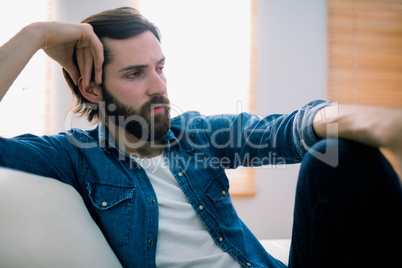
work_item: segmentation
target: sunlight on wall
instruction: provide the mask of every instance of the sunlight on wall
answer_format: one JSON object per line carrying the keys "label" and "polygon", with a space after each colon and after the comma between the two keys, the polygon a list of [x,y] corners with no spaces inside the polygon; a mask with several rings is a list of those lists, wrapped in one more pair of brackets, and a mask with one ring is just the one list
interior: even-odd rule
{"label": "sunlight on wall", "polygon": [[[47,133],[47,112],[48,108],[47,103],[46,66],[46,57],[42,51],[39,51],[31,60],[11,87],[6,95],[1,102],[0,109],[0,135],[3,137],[9,137],[28,132],[40,135]],[[2,26],[0,32],[0,45],[2,45],[15,35],[19,30],[28,24],[35,21],[43,21],[47,19],[48,13],[47,0],[37,0],[33,1],[27,0],[22,1],[8,1],[6,6],[3,2],[0,11],[0,23]]]}
{"label": "sunlight on wall", "polygon": [[184,111],[193,110],[199,111],[204,114],[231,113],[237,113],[248,110],[250,45],[250,1],[214,0],[193,1],[177,0],[148,0],[139,2],[139,9],[143,15],[153,22],[160,30],[162,34],[162,47],[167,59],[165,71],[168,83],[168,92],[172,105],[172,117],[175,111],[179,114]]}
{"label": "sunlight on wall", "polygon": [[[161,0],[139,1],[139,10],[159,27],[162,33],[162,46],[167,59],[165,72],[168,80],[169,95],[172,103],[172,116],[191,110],[199,111],[204,114],[231,113],[238,113],[242,111],[248,111],[249,100],[250,22],[250,1],[210,0],[196,1],[174,0],[167,1]],[[47,67],[47,58],[42,51],[38,51],[14,83],[0,105],[0,136],[9,137],[28,132],[40,135],[49,133],[49,91]],[[42,0],[11,1],[0,9],[0,19],[1,25],[8,25],[1,28],[0,44],[5,43],[23,27],[28,24],[35,21],[42,21],[48,18],[49,4],[54,1]]]}

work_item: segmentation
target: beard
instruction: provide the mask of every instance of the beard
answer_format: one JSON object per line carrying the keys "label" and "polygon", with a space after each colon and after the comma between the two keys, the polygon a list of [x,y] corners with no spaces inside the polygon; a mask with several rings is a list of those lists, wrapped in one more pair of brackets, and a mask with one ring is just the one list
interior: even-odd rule
{"label": "beard", "polygon": [[[109,93],[102,83],[101,87],[104,104],[104,115],[101,110],[99,116],[105,123],[110,122],[117,126],[122,128],[127,132],[133,135],[140,140],[145,141],[160,141],[167,133],[170,127],[170,102],[168,98],[162,95],[157,95],[137,109],[124,104],[119,101]],[[153,108],[162,106],[164,109],[162,113],[156,114],[152,113]]]}

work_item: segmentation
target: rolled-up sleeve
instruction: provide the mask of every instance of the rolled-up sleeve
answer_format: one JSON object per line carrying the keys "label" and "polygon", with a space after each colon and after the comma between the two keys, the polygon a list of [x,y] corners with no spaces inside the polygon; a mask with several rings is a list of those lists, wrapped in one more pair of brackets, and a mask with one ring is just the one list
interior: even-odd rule
{"label": "rolled-up sleeve", "polygon": [[317,100],[308,103],[299,109],[295,116],[293,127],[293,136],[297,151],[302,158],[309,148],[319,139],[315,132],[313,127],[313,123],[314,117],[318,111],[327,106],[331,105],[331,103],[326,101],[321,100]]}

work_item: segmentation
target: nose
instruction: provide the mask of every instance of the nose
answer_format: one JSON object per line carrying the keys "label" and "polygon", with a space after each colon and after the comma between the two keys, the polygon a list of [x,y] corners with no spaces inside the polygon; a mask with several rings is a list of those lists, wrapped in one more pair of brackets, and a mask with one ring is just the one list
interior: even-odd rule
{"label": "nose", "polygon": [[161,72],[154,71],[149,77],[149,81],[147,93],[151,96],[154,95],[165,95],[167,91],[166,79],[165,75]]}

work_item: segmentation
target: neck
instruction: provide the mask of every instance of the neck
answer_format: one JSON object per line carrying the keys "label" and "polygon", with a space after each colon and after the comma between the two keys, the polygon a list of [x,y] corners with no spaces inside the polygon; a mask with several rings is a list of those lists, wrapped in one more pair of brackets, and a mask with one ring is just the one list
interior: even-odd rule
{"label": "neck", "polygon": [[162,154],[163,148],[161,141],[150,141],[138,139],[138,138],[124,129],[113,124],[107,124],[110,134],[113,138],[118,146],[127,154],[137,158],[151,158]]}

